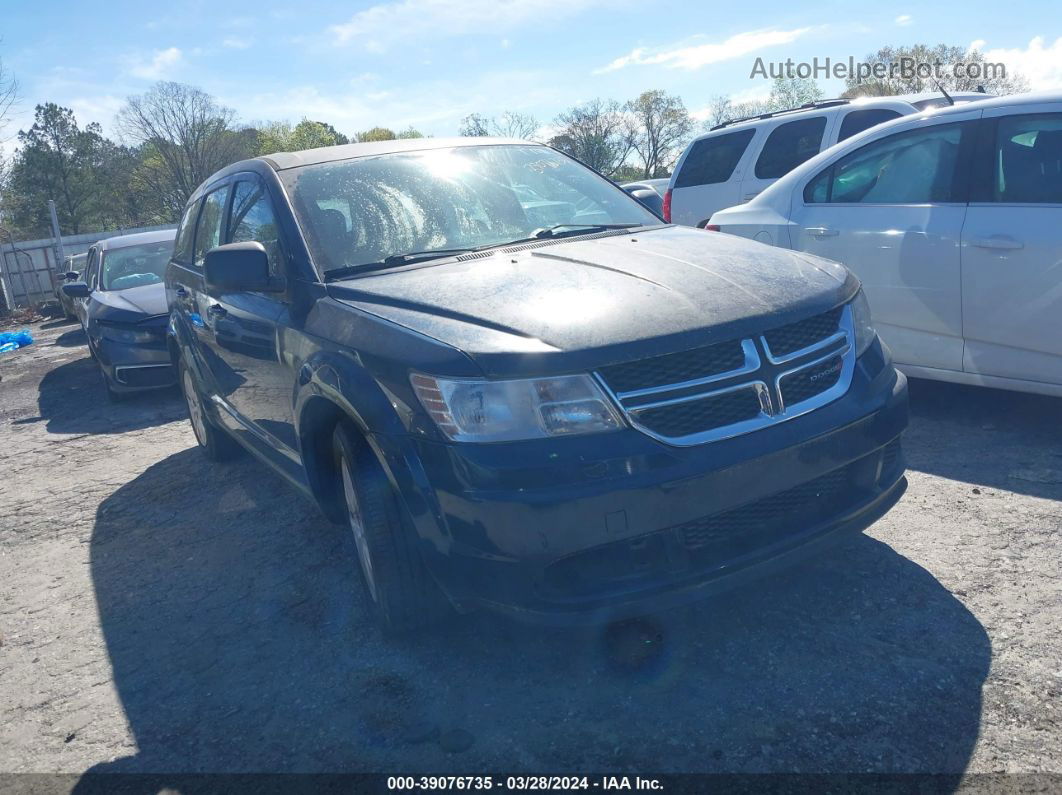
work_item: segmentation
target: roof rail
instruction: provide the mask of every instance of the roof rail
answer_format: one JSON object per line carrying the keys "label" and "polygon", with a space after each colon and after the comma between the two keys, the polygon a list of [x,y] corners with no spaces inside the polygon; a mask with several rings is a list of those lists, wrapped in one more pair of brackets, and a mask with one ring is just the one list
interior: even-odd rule
{"label": "roof rail", "polygon": [[725,121],[710,128],[709,131],[713,131],[737,124],[755,120],[762,120],[785,114],[793,113],[806,110],[830,107],[847,104],[851,101],[839,98],[809,102],[797,107],[762,113]]}

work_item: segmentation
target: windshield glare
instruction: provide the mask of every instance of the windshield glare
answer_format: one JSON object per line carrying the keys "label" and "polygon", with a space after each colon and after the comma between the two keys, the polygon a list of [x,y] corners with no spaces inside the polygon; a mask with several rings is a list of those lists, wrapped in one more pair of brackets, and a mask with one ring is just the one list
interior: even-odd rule
{"label": "windshield glare", "polygon": [[101,278],[102,289],[106,291],[119,290],[161,282],[173,248],[173,242],[168,240],[113,249],[105,251],[103,256]]}
{"label": "windshield glare", "polygon": [[286,185],[315,260],[323,271],[379,262],[390,256],[416,252],[497,245],[531,236],[537,230],[558,225],[624,224],[633,226],[660,223],[659,219],[617,187],[590,170],[546,147],[529,145],[487,145],[385,155],[301,167],[285,173]]}

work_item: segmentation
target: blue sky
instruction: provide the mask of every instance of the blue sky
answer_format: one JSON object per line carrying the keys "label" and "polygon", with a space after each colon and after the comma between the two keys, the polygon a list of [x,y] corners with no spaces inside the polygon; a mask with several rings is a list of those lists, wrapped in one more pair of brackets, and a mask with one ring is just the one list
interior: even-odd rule
{"label": "blue sky", "polygon": [[[146,90],[158,78],[200,85],[248,121],[311,118],[330,122],[347,134],[376,125],[403,128],[412,125],[431,135],[453,134],[461,117],[475,111],[491,115],[509,109],[532,114],[547,123],[563,108],[597,96],[624,100],[652,87],[678,93],[695,114],[717,93],[748,99],[765,94],[768,82],[748,76],[757,56],[770,60],[861,57],[883,45],[944,42],[966,46],[976,42],[990,60],[1001,60],[1027,76],[1034,88],[1062,87],[1062,21],[1057,0],[875,4],[823,0],[812,5],[762,0],[756,3],[657,2],[618,0],[407,0],[356,3],[331,0],[168,0],[164,2],[39,2],[0,0],[0,56],[20,82],[22,100],[4,138],[29,125],[35,103],[53,101],[74,108],[80,122],[98,121],[110,132],[114,115],[127,96]],[[841,85],[823,81],[827,93],[838,93]]]}

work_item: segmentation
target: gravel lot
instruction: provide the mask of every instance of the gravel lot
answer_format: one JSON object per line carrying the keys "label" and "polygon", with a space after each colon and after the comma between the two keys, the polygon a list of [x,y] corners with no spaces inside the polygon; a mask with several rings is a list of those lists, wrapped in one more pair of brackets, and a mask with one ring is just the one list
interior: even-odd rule
{"label": "gravel lot", "polygon": [[161,393],[110,406],[76,324],[55,321],[33,327],[39,344],[0,358],[0,772],[168,771],[605,772],[782,771],[1062,772],[1062,501],[1062,400],[913,381],[913,423],[905,438],[911,488],[896,509],[864,535],[801,571],[688,609],[623,626],[581,631],[530,629],[475,615],[412,641],[386,644],[370,624],[353,566],[352,541],[263,466],[250,459],[217,466],[200,458],[178,394]]}

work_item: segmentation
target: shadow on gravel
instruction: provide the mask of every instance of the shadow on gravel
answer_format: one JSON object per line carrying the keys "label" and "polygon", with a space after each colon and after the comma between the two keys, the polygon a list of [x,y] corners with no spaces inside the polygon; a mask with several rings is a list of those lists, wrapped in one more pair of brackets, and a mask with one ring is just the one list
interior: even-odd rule
{"label": "shadow on gravel", "polygon": [[930,771],[957,774],[967,766],[978,732],[982,684],[989,670],[990,642],[979,621],[928,572],[869,537],[859,535],[827,557],[796,573],[680,611],[611,627],[580,631],[528,628],[488,616],[469,616],[402,643],[385,643],[373,628],[355,571],[353,541],[254,460],[212,466],[194,448],[168,457],[113,493],[100,505],[91,542],[91,574],[114,677],[139,753],[95,767],[90,772],[326,771],[457,772]]}
{"label": "shadow on gravel", "polygon": [[1058,419],[1062,409],[1062,399],[1044,396],[916,379],[910,379],[911,424],[903,440],[909,468],[963,482],[1055,500],[1062,500],[1062,424]]}
{"label": "shadow on gravel", "polygon": [[45,420],[47,432],[67,434],[98,434],[117,433],[149,427],[186,417],[187,409],[176,388],[130,395],[120,403],[109,403],[98,366],[89,356],[55,367],[46,373],[39,385],[38,404],[39,416],[15,421],[20,424]]}
{"label": "shadow on gravel", "polygon": [[87,338],[83,328],[79,324],[63,333],[55,339],[54,344],[61,347],[72,347],[87,346]]}
{"label": "shadow on gravel", "polygon": [[80,330],[79,320],[75,319],[63,317],[62,318],[44,323],[40,326],[40,330],[49,330],[51,329],[77,325]]}

